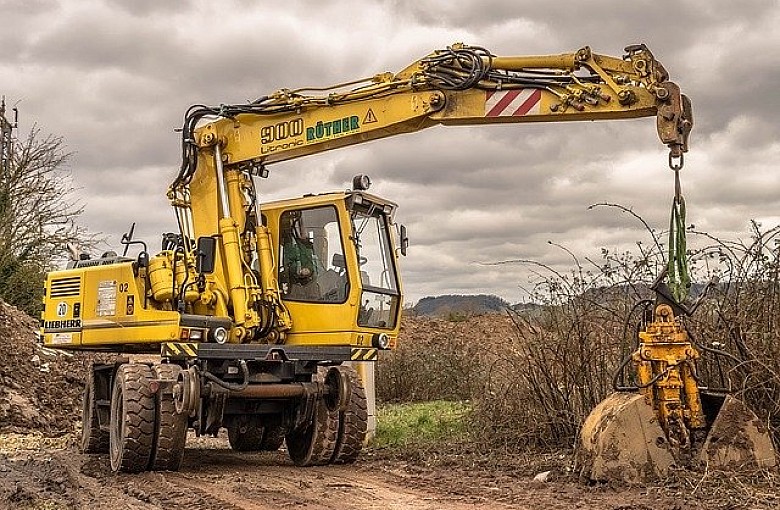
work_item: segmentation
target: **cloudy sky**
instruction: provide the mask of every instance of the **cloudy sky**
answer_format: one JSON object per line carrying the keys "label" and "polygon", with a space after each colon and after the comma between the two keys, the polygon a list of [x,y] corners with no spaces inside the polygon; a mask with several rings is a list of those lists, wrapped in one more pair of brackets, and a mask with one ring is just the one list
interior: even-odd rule
{"label": "cloudy sky", "polygon": [[[773,0],[662,0],[547,2],[516,0],[324,0],[312,1],[0,0],[0,94],[20,109],[20,134],[36,123],[46,132],[63,136],[74,154],[69,167],[86,209],[81,223],[115,242],[133,220],[140,236],[158,245],[159,233],[175,229],[164,193],[179,164],[178,128],[190,104],[241,103],[282,87],[321,86],[399,69],[431,51],[459,41],[484,46],[500,56],[570,52],[589,44],[596,52],[620,56],[625,45],[644,41],[693,101],[696,124],[683,176],[690,224],[724,238],[747,238],[749,219],[772,227],[780,222],[780,123],[776,122],[780,109],[780,4]],[[667,226],[673,174],[666,167],[666,150],[656,138],[654,118],[615,122],[436,128],[272,166],[270,179],[262,181],[262,198],[272,199],[346,188],[356,172],[372,175],[374,192],[400,203],[399,219],[408,226],[413,245],[402,264],[408,301],[443,293],[495,293],[513,302],[521,301],[532,277],[523,265],[487,266],[483,263],[511,259],[533,259],[565,270],[571,259],[550,240],[583,257],[599,257],[600,247],[622,249],[650,239],[637,222],[610,209],[587,210],[595,202],[616,202],[633,209],[659,230]]]}

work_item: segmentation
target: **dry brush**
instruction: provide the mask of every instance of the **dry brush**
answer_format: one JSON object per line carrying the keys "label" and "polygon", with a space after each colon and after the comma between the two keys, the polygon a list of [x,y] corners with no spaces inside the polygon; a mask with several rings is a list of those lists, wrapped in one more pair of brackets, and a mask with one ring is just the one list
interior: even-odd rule
{"label": "dry brush", "polygon": [[[654,237],[649,247],[639,243],[631,252],[602,251],[600,260],[580,259],[571,253],[574,268],[566,274],[527,260],[509,262],[530,264],[537,276],[528,305],[507,311],[507,316],[487,315],[456,322],[443,319],[411,318],[406,321],[398,350],[381,359],[378,369],[379,399],[396,401],[438,399],[472,400],[472,412],[468,418],[476,440],[494,447],[514,449],[533,448],[558,449],[572,446],[582,422],[596,404],[613,390],[614,376],[622,360],[634,349],[641,314],[653,305],[650,284],[664,264],[662,244]],[[704,355],[699,367],[700,384],[713,388],[726,388],[740,396],[771,426],[776,443],[780,444],[780,228],[764,229],[754,223],[748,240],[725,241],[691,229],[689,236],[704,240],[703,247],[688,254],[695,282],[704,282],[717,275],[719,283],[713,286],[697,312],[684,321],[693,339]],[[630,382],[630,370],[618,375],[618,382]],[[692,290],[694,296],[704,286],[698,283]]]}

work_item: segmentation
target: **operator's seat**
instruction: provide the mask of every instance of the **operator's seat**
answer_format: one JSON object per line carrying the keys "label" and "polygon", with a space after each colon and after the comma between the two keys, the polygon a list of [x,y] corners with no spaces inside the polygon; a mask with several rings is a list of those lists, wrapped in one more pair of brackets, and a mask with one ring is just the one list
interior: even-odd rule
{"label": "operator's seat", "polygon": [[332,269],[328,269],[317,278],[317,283],[319,287],[323,301],[332,302],[342,302],[346,300],[348,288],[348,283],[345,275],[340,274]]}

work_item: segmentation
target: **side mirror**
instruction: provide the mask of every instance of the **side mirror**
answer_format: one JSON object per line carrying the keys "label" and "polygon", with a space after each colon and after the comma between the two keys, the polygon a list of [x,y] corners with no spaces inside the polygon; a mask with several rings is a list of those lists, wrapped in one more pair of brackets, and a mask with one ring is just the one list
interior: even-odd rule
{"label": "side mirror", "polygon": [[200,274],[209,274],[214,272],[216,253],[216,239],[213,237],[200,237],[197,242],[196,261],[196,271]]}
{"label": "side mirror", "polygon": [[399,233],[400,240],[400,250],[401,254],[405,256],[407,255],[407,251],[409,244],[409,239],[407,234],[407,230],[405,225],[400,225],[400,235]]}

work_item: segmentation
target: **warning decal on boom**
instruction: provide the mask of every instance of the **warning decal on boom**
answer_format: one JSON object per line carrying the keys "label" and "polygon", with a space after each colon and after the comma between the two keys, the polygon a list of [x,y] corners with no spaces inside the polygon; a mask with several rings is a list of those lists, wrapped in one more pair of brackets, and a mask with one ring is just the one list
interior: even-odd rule
{"label": "warning decal on boom", "polygon": [[373,111],[369,108],[364,118],[363,123],[363,124],[376,123],[377,119]]}

